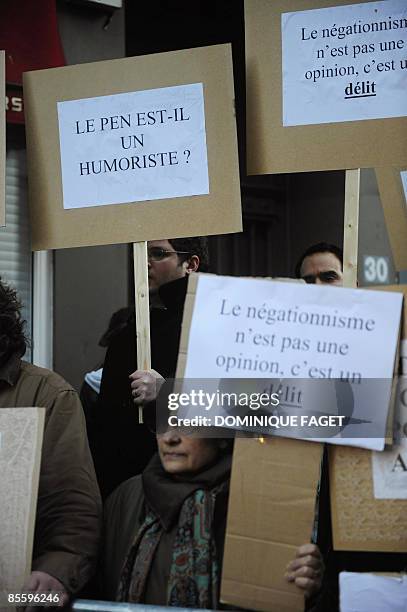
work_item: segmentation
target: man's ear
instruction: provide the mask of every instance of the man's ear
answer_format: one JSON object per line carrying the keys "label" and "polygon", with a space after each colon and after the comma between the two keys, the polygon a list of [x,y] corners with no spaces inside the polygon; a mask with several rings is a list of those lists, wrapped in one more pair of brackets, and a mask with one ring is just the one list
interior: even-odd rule
{"label": "man's ear", "polygon": [[190,274],[191,272],[195,272],[198,270],[200,261],[198,256],[196,255],[192,255],[185,263],[187,264],[186,269],[186,274]]}

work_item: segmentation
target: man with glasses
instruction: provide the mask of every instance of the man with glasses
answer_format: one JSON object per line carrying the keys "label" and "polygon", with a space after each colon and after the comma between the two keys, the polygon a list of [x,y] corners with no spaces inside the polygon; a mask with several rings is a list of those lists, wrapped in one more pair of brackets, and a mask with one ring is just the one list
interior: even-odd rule
{"label": "man with glasses", "polygon": [[328,284],[338,286],[343,286],[343,253],[341,249],[334,245],[324,242],[320,242],[308,248],[299,259],[295,269],[295,276],[302,279],[309,284]]}
{"label": "man with glasses", "polygon": [[186,238],[188,239],[162,240],[150,241],[148,244],[148,270],[150,301],[156,304],[159,296],[158,290],[164,284],[184,277],[198,269],[200,261],[198,254],[184,249],[191,248],[196,251],[199,246],[198,242],[194,249],[191,241],[200,239]]}
{"label": "man with glasses", "polygon": [[[156,386],[163,379],[175,377],[184,303],[187,289],[187,278],[191,272],[208,270],[208,254],[207,239],[200,236],[175,239],[156,240],[148,242],[148,271],[150,302],[150,329],[152,369],[147,371],[137,370],[135,316],[109,346],[104,364],[96,425],[97,431],[91,434],[92,449],[102,495],[106,495],[124,480],[142,471],[156,450],[155,438],[147,426],[138,422],[138,405],[144,406],[155,397]],[[154,408],[148,405],[144,410],[146,422]]]}

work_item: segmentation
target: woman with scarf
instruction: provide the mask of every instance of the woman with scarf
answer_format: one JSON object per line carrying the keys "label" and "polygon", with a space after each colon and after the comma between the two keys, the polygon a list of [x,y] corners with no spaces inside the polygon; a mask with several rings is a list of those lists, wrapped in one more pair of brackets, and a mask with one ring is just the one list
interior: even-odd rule
{"label": "woman with scarf", "polygon": [[[219,605],[220,576],[226,527],[227,506],[231,463],[231,441],[198,437],[180,434],[178,428],[157,436],[158,450],[142,474],[122,483],[110,497],[106,503],[103,580],[106,599],[155,605],[217,609]],[[311,597],[320,589],[324,564],[316,545],[308,544],[298,549],[296,559],[290,564],[286,578],[302,588],[307,598]]]}

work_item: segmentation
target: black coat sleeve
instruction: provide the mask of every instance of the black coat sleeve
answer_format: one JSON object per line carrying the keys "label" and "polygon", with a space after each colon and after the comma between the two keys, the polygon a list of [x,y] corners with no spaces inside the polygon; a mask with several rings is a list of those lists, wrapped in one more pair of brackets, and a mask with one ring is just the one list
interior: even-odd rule
{"label": "black coat sleeve", "polygon": [[150,459],[156,448],[154,435],[149,431],[145,425],[138,423],[138,409],[132,401],[131,390],[129,375],[137,369],[136,342],[134,321],[131,321],[111,343],[107,351],[103,370],[99,400],[96,412],[95,426],[92,447],[99,485],[104,498],[123,481],[141,472]]}

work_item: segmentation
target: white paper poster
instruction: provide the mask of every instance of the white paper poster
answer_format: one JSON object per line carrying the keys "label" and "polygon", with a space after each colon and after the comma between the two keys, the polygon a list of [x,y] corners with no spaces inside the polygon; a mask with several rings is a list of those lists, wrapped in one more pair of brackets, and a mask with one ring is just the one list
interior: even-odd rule
{"label": "white paper poster", "polygon": [[283,126],[289,126],[330,123],[407,116],[407,7],[406,0],[385,0],[381,1],[287,13],[282,14]]}
{"label": "white paper poster", "polygon": [[403,575],[395,576],[383,576],[367,573],[341,572],[339,577],[340,595],[340,612],[406,612],[407,608],[407,577]]}
{"label": "white paper poster", "polygon": [[65,209],[208,194],[209,188],[203,87],[202,83],[193,84],[111,95],[79,100],[58,102],[58,110],[63,196],[63,204]]}
{"label": "white paper poster", "polygon": [[[254,391],[257,383],[246,379],[269,379],[263,389],[281,393],[281,403],[277,411],[284,406],[284,414],[299,415],[309,405],[316,414],[331,413],[343,416],[346,427],[330,433],[329,442],[361,446],[379,450],[383,448],[402,306],[402,294],[255,279],[200,275],[190,329],[185,374],[185,379],[209,379],[220,382],[224,391]],[[281,426],[277,434],[297,438]],[[327,408],[334,398],[334,410]],[[323,429],[319,429],[320,437],[326,438]],[[229,388],[226,379],[239,379],[230,382]]]}
{"label": "white paper poster", "polygon": [[400,373],[405,376],[407,376],[407,339],[402,339],[400,345],[400,353],[401,371]]}
{"label": "white paper poster", "polygon": [[391,448],[387,448],[382,452],[372,452],[372,469],[373,475],[374,495],[376,499],[407,499],[407,377],[403,376],[398,380],[397,402],[395,406],[395,415],[394,444]]}
{"label": "white paper poster", "polygon": [[401,174],[401,177],[403,188],[405,199],[406,209],[407,207],[407,171],[403,171],[399,174]]}

